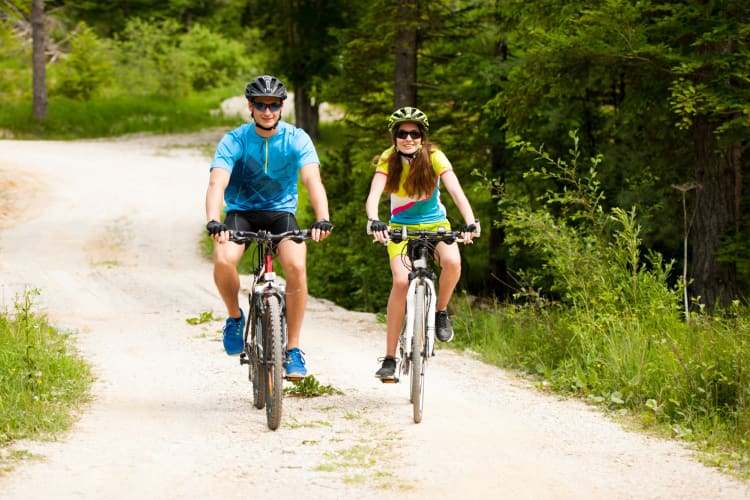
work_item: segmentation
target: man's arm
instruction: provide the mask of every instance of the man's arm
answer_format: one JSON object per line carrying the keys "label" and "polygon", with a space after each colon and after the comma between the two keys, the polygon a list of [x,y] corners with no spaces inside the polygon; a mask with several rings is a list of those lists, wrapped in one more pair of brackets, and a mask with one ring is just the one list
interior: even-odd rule
{"label": "man's arm", "polygon": [[[228,184],[230,177],[230,173],[226,170],[222,168],[212,168],[210,173],[208,186],[206,194],[206,218],[207,222],[214,220],[220,222],[224,203],[224,191]],[[223,242],[228,240],[228,233],[224,231],[213,237],[218,242]]]}
{"label": "man's arm", "polygon": [[[319,164],[311,163],[302,167],[300,171],[300,177],[308,192],[309,199],[317,221],[323,220],[330,221],[330,217],[328,207],[327,195],[320,176]],[[314,230],[312,236],[315,241],[319,241],[326,238],[331,233],[327,231]]]}

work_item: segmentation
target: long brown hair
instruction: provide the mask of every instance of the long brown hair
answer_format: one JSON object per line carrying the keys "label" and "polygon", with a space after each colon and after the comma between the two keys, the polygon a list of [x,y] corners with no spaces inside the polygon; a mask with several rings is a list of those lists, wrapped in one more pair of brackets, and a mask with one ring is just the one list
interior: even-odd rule
{"label": "long brown hair", "polygon": [[[431,196],[437,184],[437,176],[433,168],[431,160],[431,154],[435,145],[429,142],[426,131],[420,127],[422,134],[422,146],[415,158],[411,160],[409,172],[404,184],[404,189],[410,198],[420,199]],[[388,159],[388,175],[384,191],[387,195],[398,191],[403,169],[402,158],[395,146]],[[396,135],[399,127],[395,127],[393,131],[393,142],[396,143]]]}

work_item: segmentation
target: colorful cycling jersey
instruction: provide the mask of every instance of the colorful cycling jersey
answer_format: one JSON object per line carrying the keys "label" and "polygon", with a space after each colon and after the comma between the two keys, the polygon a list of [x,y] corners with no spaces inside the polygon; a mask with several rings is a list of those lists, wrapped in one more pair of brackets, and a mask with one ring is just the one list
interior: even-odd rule
{"label": "colorful cycling jersey", "polygon": [[221,168],[230,172],[230,180],[224,194],[227,212],[235,210],[243,211],[254,210],[281,211],[295,213],[298,201],[298,172],[306,164],[319,164],[319,159],[313,143],[306,132],[281,120],[274,135],[268,138],[261,137],[256,132],[254,123],[245,124],[225,134],[218,145],[210,168]]}
{"label": "colorful cycling jersey", "polygon": [[[444,173],[452,170],[452,165],[443,152],[439,150],[432,150],[430,157],[433,168],[438,177],[435,188],[430,197],[419,199],[409,197],[404,188],[404,184],[409,172],[409,163],[406,159],[402,159],[403,167],[398,191],[390,194],[391,223],[404,224],[415,224],[436,222],[445,220],[447,216],[445,206],[440,202],[439,179]],[[387,176],[389,168],[388,159],[395,147],[390,147],[381,154],[375,172]]]}

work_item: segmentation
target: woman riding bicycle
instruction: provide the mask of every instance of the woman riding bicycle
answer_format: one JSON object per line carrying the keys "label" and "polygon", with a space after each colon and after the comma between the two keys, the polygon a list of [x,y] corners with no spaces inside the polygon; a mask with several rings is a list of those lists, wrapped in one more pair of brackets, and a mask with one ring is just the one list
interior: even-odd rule
{"label": "woman riding bicycle", "polygon": [[[382,193],[390,195],[390,225],[392,229],[409,228],[435,231],[440,227],[450,230],[445,207],[440,201],[440,185],[441,181],[452,198],[466,224],[461,231],[465,243],[470,243],[476,229],[476,220],[470,204],[464,193],[448,159],[428,138],[429,123],[426,115],[417,108],[405,107],[394,112],[388,119],[388,126],[393,144],[379,156],[365,207],[368,220],[368,228],[378,242],[386,243],[393,280],[387,306],[387,331],[386,354],[375,376],[384,380],[395,379],[396,362],[395,353],[404,317],[409,271],[401,257],[407,242],[395,243],[388,241],[388,225],[380,220],[378,207]],[[461,269],[460,253],[457,245],[439,242],[435,250],[435,259],[441,267],[436,312],[436,337],[444,343],[453,339],[452,327],[448,317],[447,306],[460,277]]]}

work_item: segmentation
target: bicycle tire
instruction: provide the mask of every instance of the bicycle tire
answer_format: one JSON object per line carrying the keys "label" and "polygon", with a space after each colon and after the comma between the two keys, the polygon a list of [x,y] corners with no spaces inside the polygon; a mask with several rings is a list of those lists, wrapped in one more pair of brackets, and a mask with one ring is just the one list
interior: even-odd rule
{"label": "bicycle tire", "polygon": [[266,400],[265,388],[266,384],[266,372],[263,368],[260,351],[258,348],[257,336],[263,337],[262,324],[259,320],[255,309],[251,304],[250,311],[250,316],[248,319],[247,329],[250,334],[246,333],[245,340],[246,351],[248,359],[249,378],[252,384],[253,396],[253,404],[256,409],[264,409]]}
{"label": "bicycle tire", "polygon": [[264,297],[265,306],[263,312],[264,351],[266,359],[265,370],[266,377],[265,384],[266,412],[268,428],[275,431],[280,425],[282,409],[283,391],[284,362],[281,309],[280,298],[274,295]]}
{"label": "bicycle tire", "polygon": [[410,367],[409,358],[407,355],[408,350],[406,344],[406,327],[404,326],[400,334],[399,339],[399,359],[398,372],[401,376],[405,376],[409,374]]}
{"label": "bicycle tire", "polygon": [[415,423],[420,423],[422,419],[424,398],[424,362],[423,353],[424,349],[426,332],[426,319],[425,315],[426,305],[426,295],[425,286],[419,282],[416,287],[414,302],[414,328],[412,338],[411,363],[410,386],[410,397],[413,407],[413,417]]}

